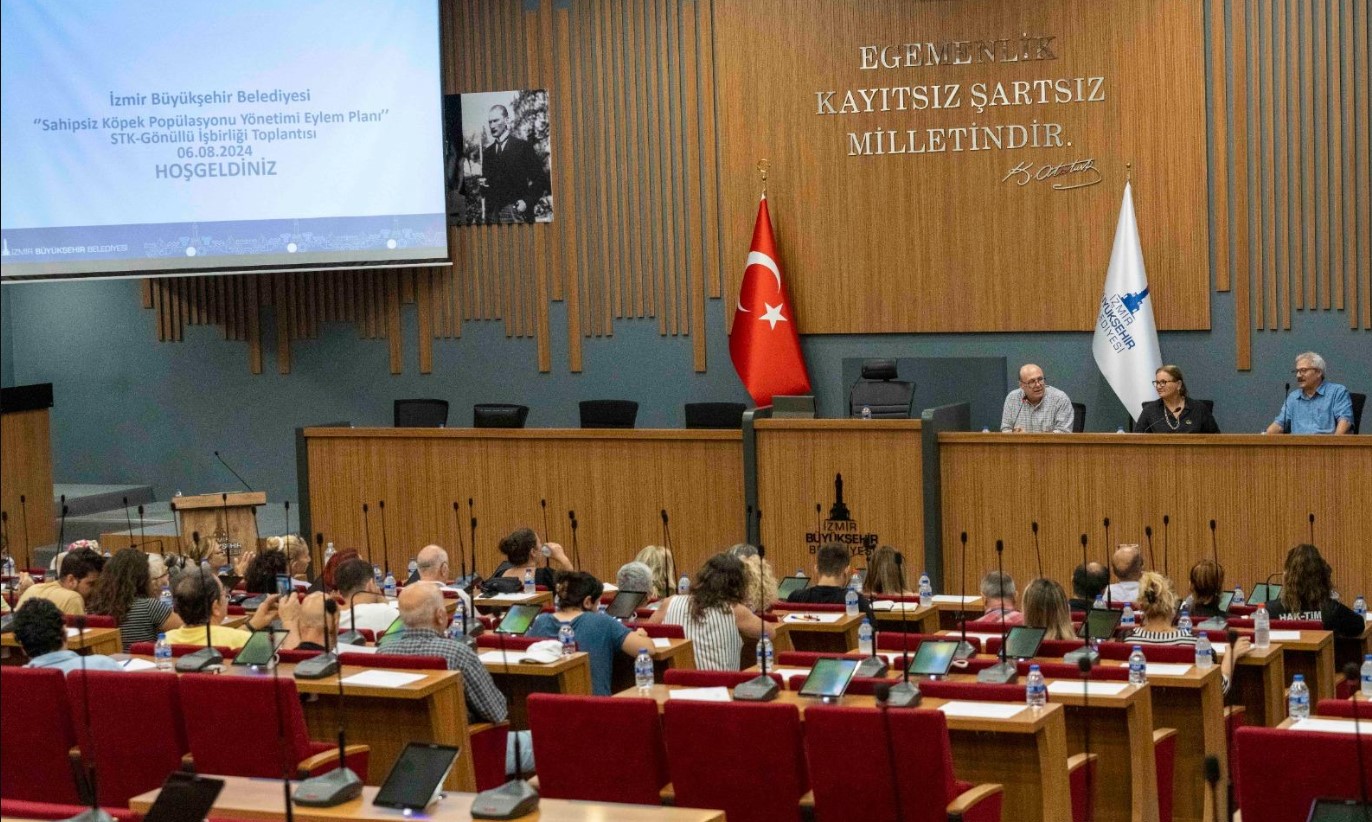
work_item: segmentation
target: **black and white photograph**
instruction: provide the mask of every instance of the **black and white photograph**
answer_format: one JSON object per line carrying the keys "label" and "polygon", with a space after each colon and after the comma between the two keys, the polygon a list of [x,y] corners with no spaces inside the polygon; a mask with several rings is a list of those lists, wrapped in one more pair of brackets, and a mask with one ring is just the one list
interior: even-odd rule
{"label": "black and white photograph", "polygon": [[553,221],[553,201],[551,187],[551,148],[547,90],[542,89],[451,95],[445,97],[445,120],[448,127],[445,156],[450,224],[463,225],[536,223]]}

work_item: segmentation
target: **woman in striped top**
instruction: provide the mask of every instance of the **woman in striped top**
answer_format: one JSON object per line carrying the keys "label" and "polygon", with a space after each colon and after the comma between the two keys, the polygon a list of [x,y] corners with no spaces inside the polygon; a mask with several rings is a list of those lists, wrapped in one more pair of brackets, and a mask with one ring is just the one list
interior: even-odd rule
{"label": "woman in striped top", "polygon": [[[1198,638],[1192,633],[1172,626],[1177,610],[1177,598],[1167,578],[1152,571],[1142,574],[1139,591],[1139,604],[1143,618],[1143,623],[1133,630],[1126,640],[1129,644],[1150,645],[1195,646]],[[1227,694],[1235,664],[1251,648],[1251,642],[1247,636],[1236,638],[1229,653],[1225,655],[1221,668],[1223,689]]]}
{"label": "woman in striped top", "polygon": [[745,601],[747,587],[746,574],[742,561],[724,552],[711,557],[697,574],[689,594],[669,597],[653,615],[649,622],[682,625],[686,637],[692,641],[697,670],[741,670],[741,655],[744,638],[758,639],[765,630],[769,636],[773,632],[759,617],[750,611]]}
{"label": "woman in striped top", "polygon": [[183,626],[180,617],[173,613],[172,603],[162,601],[159,596],[162,585],[166,583],[168,574],[165,564],[160,556],[145,554],[141,549],[127,548],[119,551],[107,562],[87,603],[88,613],[114,616],[120,630],[120,637],[125,653],[134,643],[155,641],[158,633],[169,631]]}

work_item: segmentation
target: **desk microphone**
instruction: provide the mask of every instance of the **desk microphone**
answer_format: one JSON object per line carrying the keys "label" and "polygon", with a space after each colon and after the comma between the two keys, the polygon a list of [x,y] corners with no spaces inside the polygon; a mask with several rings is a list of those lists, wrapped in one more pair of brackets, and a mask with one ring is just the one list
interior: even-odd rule
{"label": "desk microphone", "polygon": [[[917,707],[920,703],[922,696],[916,684],[910,682],[909,673],[910,666],[908,636],[906,629],[906,612],[903,606],[901,611],[902,661],[902,682],[890,687],[885,702],[886,707]],[[897,552],[894,558],[898,571],[900,589],[903,593],[907,589],[903,555]],[[964,531],[963,536],[963,553],[965,558],[966,535]],[[877,687],[884,687],[887,683],[879,683]]]}
{"label": "desk microphone", "polygon": [[[324,543],[324,536],[322,532],[316,532],[315,537],[315,541],[318,552],[319,563],[316,567],[316,577],[314,583],[311,587],[321,591],[327,591],[327,585],[324,581],[323,571],[324,565],[323,557],[325,552]],[[312,566],[315,561],[315,554],[312,554],[311,559]]]}
{"label": "desk microphone", "polygon": [[[1105,549],[1105,564],[1107,568],[1111,568],[1111,560],[1110,521],[1109,517],[1105,517],[1103,521],[1105,536],[1104,551]],[[1111,588],[1107,585],[1106,592],[1107,605],[1112,605],[1113,601]]]}
{"label": "desk microphone", "polygon": [[350,616],[350,630],[337,634],[335,645],[348,645],[361,646],[366,644],[365,638],[357,628],[357,622],[355,612],[355,599],[358,594],[369,593],[364,590],[357,590],[350,595],[348,601]]}
{"label": "desk microphone", "polygon": [[1212,559],[1218,568],[1219,565],[1217,546],[1217,538],[1216,533],[1217,523],[1216,519],[1209,519],[1209,527],[1212,539]]}
{"label": "desk microphone", "polygon": [[[999,608],[1002,628],[1002,640],[999,653],[1000,662],[979,672],[976,681],[985,683],[1006,684],[1014,682],[1017,677],[1017,666],[1007,658],[1007,639],[1008,629],[1003,599],[1004,591],[1003,587],[998,592],[1002,601]],[[1004,545],[1003,540],[997,540],[996,545],[997,562],[999,575],[998,583],[1003,586],[1005,578],[1003,572],[1003,557]]]}
{"label": "desk microphone", "polygon": [[1041,553],[1039,538],[1039,525],[1036,520],[1031,522],[1031,530],[1033,535],[1036,555],[1037,569],[1039,578],[1044,578]]}
{"label": "desk microphone", "polygon": [[670,595],[671,586],[677,585],[679,579],[675,563],[674,552],[668,519],[668,514],[665,508],[661,510],[661,515],[663,524],[664,546],[668,553],[667,558],[670,566],[669,575],[669,590],[661,593],[663,593],[663,598]]}
{"label": "desk microphone", "polygon": [[1168,534],[1170,521],[1170,515],[1165,513],[1162,518],[1163,524],[1163,546],[1164,552],[1163,573],[1164,577],[1169,575],[1170,564]]}
{"label": "desk microphone", "polygon": [[[97,767],[95,761],[95,734],[91,726],[89,689],[86,654],[80,654],[84,722],[88,734],[89,754],[83,749],[81,753],[81,770],[85,778],[89,792],[90,808],[71,818],[66,822],[114,822],[113,817],[99,806]],[[88,618],[83,614],[74,617],[81,647],[85,648],[84,634]],[[82,784],[78,777],[78,795]]]}
{"label": "desk microphone", "polygon": [[[126,527],[131,541],[134,537],[134,532],[133,523],[131,518],[129,501],[127,496],[123,496],[122,499],[126,521]],[[59,545],[59,551],[63,550],[63,546]],[[21,504],[24,498],[21,495]]]}
{"label": "desk microphone", "polygon": [[1084,570],[1088,564],[1088,535],[1085,533],[1081,533],[1080,538],[1082,565]]}
{"label": "desk microphone", "polygon": [[[769,675],[767,653],[757,653],[760,674],[753,678],[734,687],[733,698],[738,701],[767,702],[775,699],[779,689],[777,682]],[[767,634],[764,616],[765,606],[765,593],[762,585],[758,585],[757,614],[760,626],[759,646],[774,646]],[[759,548],[759,573],[761,573],[763,556]]]}
{"label": "desk microphone", "polygon": [[760,558],[765,555],[765,547],[763,543],[761,528],[762,511],[760,506],[755,508],[754,513],[754,520],[757,532],[757,542],[755,547],[758,549]]}
{"label": "desk microphone", "polygon": [[470,529],[471,557],[471,574],[474,581],[478,576],[478,554],[477,531],[478,523],[477,519],[474,515],[474,498],[469,497],[468,502],[469,525]]}
{"label": "desk microphone", "polygon": [[[61,514],[59,530],[58,549],[60,551],[65,539],[65,522],[69,509],[65,502],[65,495],[61,495]],[[60,574],[60,567],[57,572]]]}
{"label": "desk microphone", "polygon": [[550,566],[551,549],[547,546],[549,531],[546,498],[540,499],[540,503],[543,526],[543,534],[542,539],[541,552],[545,560],[545,568]]}
{"label": "desk microphone", "polygon": [[[537,791],[525,780],[520,777],[521,761],[520,738],[517,731],[510,730],[511,734],[516,734],[514,742],[515,775],[499,787],[479,792],[474,796],[469,813],[473,819],[514,819],[534,813],[539,805],[540,797]],[[505,631],[496,629],[506,678],[510,672]],[[507,715],[513,715],[511,699],[506,693]]]}
{"label": "desk microphone", "polygon": [[1315,518],[1315,514],[1312,512],[1308,514],[1309,534],[1309,543],[1313,545],[1315,542],[1314,530]]}
{"label": "desk microphone", "polygon": [[1155,560],[1155,554],[1153,548],[1153,543],[1152,539],[1153,531],[1151,525],[1145,527],[1145,534],[1148,548],[1149,564],[1152,569],[1156,571],[1158,567]]}
{"label": "desk microphone", "polygon": [[224,460],[219,451],[215,450],[213,453],[217,460],[239,480],[244,486],[248,492],[253,492],[254,490],[239,473]]}
{"label": "desk microphone", "polygon": [[568,513],[570,523],[572,539],[573,555],[575,567],[578,572],[582,569],[579,553],[578,534],[577,536],[578,522],[574,510],[569,510]]}
{"label": "desk microphone", "polygon": [[373,558],[369,521],[369,503],[363,502],[361,507],[364,519],[364,531],[365,545],[367,553],[367,563],[374,569],[376,568]]}
{"label": "desk microphone", "polygon": [[[968,659],[975,654],[975,648],[967,641],[966,624],[967,620],[966,607],[967,598],[966,593],[966,570],[967,532],[963,530],[960,535],[961,549],[960,572],[960,603],[959,618],[961,626],[961,639],[955,653],[955,659],[960,660]],[[904,591],[903,562],[903,556],[896,553],[896,560],[902,571],[902,591]],[[905,665],[908,669],[908,659]],[[904,632],[904,624],[901,631]]]}
{"label": "desk microphone", "polygon": [[[23,530],[25,553],[25,561],[26,569],[32,565],[32,557],[31,546],[27,524],[26,501],[26,495],[22,494],[19,496],[20,504],[21,522]],[[59,551],[63,550],[64,546],[58,545]]]}
{"label": "desk microphone", "polygon": [[210,668],[222,665],[224,656],[213,646],[211,629],[214,618],[214,608],[219,598],[219,583],[216,577],[201,566],[198,571],[206,613],[206,647],[177,659],[174,666],[177,673],[196,673],[205,671]]}
{"label": "desk microphone", "polygon": [[378,506],[380,513],[383,548],[383,571],[385,576],[390,576],[389,560],[388,537],[386,525],[385,504],[384,499],[378,501]]}
{"label": "desk microphone", "polygon": [[139,519],[139,548],[147,544],[146,535],[144,513],[144,506],[141,504],[137,506],[137,511]]}
{"label": "desk microphone", "polygon": [[282,772],[282,782],[284,806],[284,822],[294,822],[290,783],[294,767],[290,757],[286,737],[284,712],[281,699],[281,681],[279,675],[280,665],[272,665],[274,703],[278,721],[278,755]]}
{"label": "desk microphone", "polygon": [[[337,662],[337,654],[332,654],[335,661],[333,673],[337,676],[338,700],[338,766],[327,773],[301,781],[294,793],[295,803],[309,807],[332,807],[355,798],[362,793],[362,780],[347,766],[344,715],[344,690],[341,667]],[[329,656],[329,626],[338,610],[337,602],[327,597],[324,602],[325,614],[324,627],[326,653],[320,656]],[[297,665],[296,671],[298,677],[300,667],[321,658],[315,657]]]}
{"label": "desk microphone", "polygon": [[890,726],[888,710],[891,693],[891,684],[884,682],[879,682],[873,687],[877,706],[880,710],[882,717],[888,764],[890,774],[896,822],[904,822],[904,811],[900,789],[900,779],[897,772],[897,761],[892,731]]}

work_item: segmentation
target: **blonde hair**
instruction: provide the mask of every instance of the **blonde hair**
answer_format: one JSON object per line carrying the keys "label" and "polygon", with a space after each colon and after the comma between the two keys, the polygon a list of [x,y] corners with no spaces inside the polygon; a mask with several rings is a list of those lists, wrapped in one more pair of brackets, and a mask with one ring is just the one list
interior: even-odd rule
{"label": "blonde hair", "polygon": [[1033,580],[1026,588],[1023,597],[1024,622],[1026,626],[1046,629],[1045,639],[1072,639],[1075,635],[1066,593],[1060,584],[1050,579],[1041,578]]}
{"label": "blonde hair", "polygon": [[754,555],[742,559],[746,579],[744,603],[751,609],[760,605],[764,611],[770,608],[778,599],[778,584],[769,562]]}
{"label": "blonde hair", "polygon": [[310,550],[308,543],[298,535],[292,534],[288,535],[268,537],[265,541],[266,550],[279,550],[286,554],[288,560],[292,560],[303,555],[308,555]]}
{"label": "blonde hair", "polygon": [[653,589],[650,593],[655,598],[667,596],[674,590],[674,582],[671,577],[673,569],[673,562],[672,553],[667,547],[652,545],[643,547],[633,560],[646,564],[652,572]]}
{"label": "blonde hair", "polygon": [[1168,579],[1162,575],[1149,570],[1143,574],[1140,581],[1139,596],[1139,606],[1148,620],[1165,620],[1170,621],[1176,612],[1177,598]]}

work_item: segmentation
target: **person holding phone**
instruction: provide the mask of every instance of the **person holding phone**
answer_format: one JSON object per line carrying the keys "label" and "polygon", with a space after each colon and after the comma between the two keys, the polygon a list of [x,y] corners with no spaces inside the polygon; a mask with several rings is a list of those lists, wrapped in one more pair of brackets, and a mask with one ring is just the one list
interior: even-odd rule
{"label": "person holding phone", "polygon": [[269,549],[255,555],[249,563],[243,578],[246,592],[253,595],[280,594],[277,577],[284,576],[289,586],[289,559],[283,551]]}
{"label": "person holding phone", "polygon": [[602,584],[591,574],[583,572],[562,572],[555,581],[557,609],[554,613],[540,613],[527,633],[529,637],[557,638],[562,625],[571,625],[575,633],[577,649],[589,653],[593,695],[609,697],[612,693],[613,658],[617,651],[634,658],[642,650],[652,651],[654,644],[642,628],[631,631],[616,619],[598,612],[598,604],[604,589]]}

